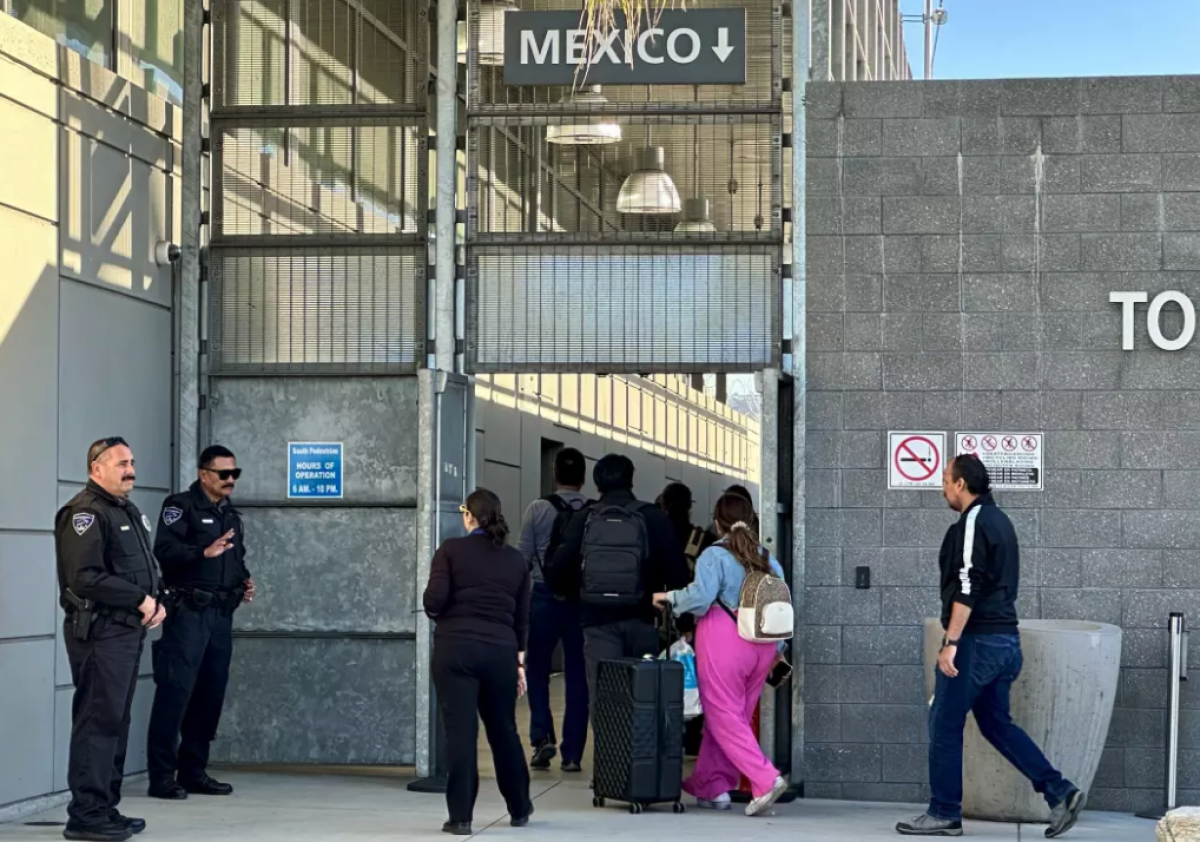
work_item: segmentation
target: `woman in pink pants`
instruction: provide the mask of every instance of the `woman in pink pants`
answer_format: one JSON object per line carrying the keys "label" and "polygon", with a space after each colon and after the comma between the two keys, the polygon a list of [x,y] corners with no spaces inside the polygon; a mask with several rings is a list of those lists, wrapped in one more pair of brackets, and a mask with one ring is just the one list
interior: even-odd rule
{"label": "woman in pink pants", "polygon": [[698,799],[698,806],[724,810],[731,807],[730,792],[736,788],[741,774],[751,782],[753,799],[745,811],[750,817],[765,812],[784,792],[787,784],[763,753],[750,723],[770,670],[779,658],[783,644],[755,643],[741,639],[730,607],[738,605],[747,569],[769,571],[783,579],[781,566],[760,544],[750,525],[754,516],[752,504],[738,495],[725,494],[717,501],[713,516],[721,541],[704,551],[697,561],[695,580],[685,589],[655,594],[655,603],[670,606],[676,614],[690,613],[698,617],[696,650],[698,681],[705,722],[700,752],[693,775],[683,782],[684,790]]}

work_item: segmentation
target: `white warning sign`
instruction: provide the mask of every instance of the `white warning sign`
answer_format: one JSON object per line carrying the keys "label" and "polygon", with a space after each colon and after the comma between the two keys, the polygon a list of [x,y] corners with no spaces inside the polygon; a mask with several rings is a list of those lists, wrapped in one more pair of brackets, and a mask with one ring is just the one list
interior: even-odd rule
{"label": "white warning sign", "polygon": [[992,489],[1039,491],[1043,489],[1043,473],[1044,435],[1040,433],[996,432],[961,432],[956,435],[956,454],[972,453],[980,458],[989,471]]}
{"label": "white warning sign", "polygon": [[941,489],[941,474],[945,460],[945,434],[941,432],[903,432],[889,431],[889,479],[888,488],[892,490],[915,489]]}

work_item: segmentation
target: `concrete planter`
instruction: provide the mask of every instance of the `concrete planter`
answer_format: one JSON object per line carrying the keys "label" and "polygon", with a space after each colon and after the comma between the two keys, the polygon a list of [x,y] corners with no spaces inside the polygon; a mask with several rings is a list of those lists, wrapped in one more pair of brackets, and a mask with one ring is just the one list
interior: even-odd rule
{"label": "concrete planter", "polygon": [[[1011,691],[1012,717],[1042,749],[1051,762],[1069,779],[1085,791],[1090,789],[1099,764],[1112,714],[1120,669],[1122,632],[1114,625],[1072,620],[1026,620],[1019,623],[1025,667]],[[1016,822],[1049,822],[1050,812],[1044,800],[1021,775],[981,736],[973,717],[969,715],[965,732],[964,755],[964,815],[975,819]],[[924,639],[927,697],[932,698],[937,655],[943,633],[939,619],[926,619]]]}

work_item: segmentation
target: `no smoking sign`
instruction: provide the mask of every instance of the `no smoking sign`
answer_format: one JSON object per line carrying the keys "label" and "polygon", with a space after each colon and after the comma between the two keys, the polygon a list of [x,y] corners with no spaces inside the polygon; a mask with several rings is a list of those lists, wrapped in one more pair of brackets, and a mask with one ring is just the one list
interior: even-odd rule
{"label": "no smoking sign", "polygon": [[1044,475],[1044,437],[1042,433],[992,432],[972,432],[957,433],[955,450],[957,454],[971,453],[977,456],[987,467],[993,489],[1038,491],[1043,489]]}
{"label": "no smoking sign", "polygon": [[945,434],[941,432],[905,432],[889,431],[889,490],[910,489],[937,489],[941,487],[941,473],[945,465]]}

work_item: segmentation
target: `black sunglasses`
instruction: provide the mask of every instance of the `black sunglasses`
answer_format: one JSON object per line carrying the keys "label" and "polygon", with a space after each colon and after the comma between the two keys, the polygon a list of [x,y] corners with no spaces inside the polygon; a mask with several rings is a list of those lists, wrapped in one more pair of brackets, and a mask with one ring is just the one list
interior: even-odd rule
{"label": "black sunglasses", "polygon": [[220,480],[224,481],[233,478],[236,482],[240,477],[242,472],[241,468],[217,470],[206,468],[201,469],[217,475]]}
{"label": "black sunglasses", "polygon": [[104,439],[100,442],[99,447],[92,456],[90,462],[93,463],[97,461],[104,452],[113,447],[121,445],[128,446],[128,443],[121,437],[115,436]]}

